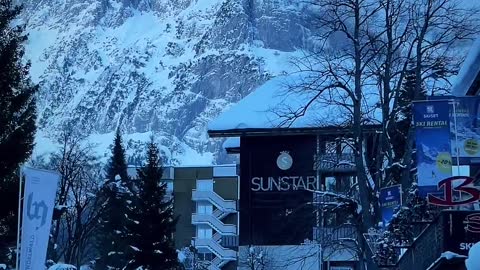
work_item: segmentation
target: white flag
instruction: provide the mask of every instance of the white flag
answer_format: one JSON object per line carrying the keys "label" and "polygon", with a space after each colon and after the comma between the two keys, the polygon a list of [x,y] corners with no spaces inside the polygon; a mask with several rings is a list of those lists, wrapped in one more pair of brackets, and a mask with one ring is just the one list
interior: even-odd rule
{"label": "white flag", "polygon": [[59,178],[60,176],[54,172],[23,167],[22,171],[25,178],[25,184],[23,206],[20,261],[20,270],[44,270],[45,266],[47,249],[56,194]]}

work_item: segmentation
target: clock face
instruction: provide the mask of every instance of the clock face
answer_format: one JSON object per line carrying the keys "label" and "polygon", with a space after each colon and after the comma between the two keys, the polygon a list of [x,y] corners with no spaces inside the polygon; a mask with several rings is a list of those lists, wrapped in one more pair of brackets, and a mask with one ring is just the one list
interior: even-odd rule
{"label": "clock face", "polygon": [[293,159],[292,158],[288,153],[284,152],[283,152],[278,156],[277,161],[277,166],[282,170],[287,170],[291,168],[293,163]]}

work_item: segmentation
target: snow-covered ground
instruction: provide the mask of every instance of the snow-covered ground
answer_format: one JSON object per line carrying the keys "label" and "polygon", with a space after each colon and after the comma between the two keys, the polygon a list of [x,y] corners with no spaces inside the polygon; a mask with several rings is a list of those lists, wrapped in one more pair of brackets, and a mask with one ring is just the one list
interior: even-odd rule
{"label": "snow-covered ground", "polygon": [[467,269],[468,270],[479,270],[480,268],[480,242],[478,242],[470,248],[468,255],[468,257],[465,262]]}

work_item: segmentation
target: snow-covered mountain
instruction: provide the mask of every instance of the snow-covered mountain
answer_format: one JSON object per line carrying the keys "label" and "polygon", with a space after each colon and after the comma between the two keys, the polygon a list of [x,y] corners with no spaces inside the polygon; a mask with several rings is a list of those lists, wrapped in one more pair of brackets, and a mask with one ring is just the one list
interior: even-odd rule
{"label": "snow-covered mountain", "polygon": [[290,69],[289,59],[312,46],[311,25],[307,8],[299,0],[23,0],[25,7],[22,17],[30,34],[25,57],[32,62],[31,74],[34,81],[40,84],[38,120],[39,128],[34,156],[43,155],[56,149],[55,138],[65,125],[89,137],[89,142],[97,145],[96,151],[105,158],[117,127],[123,131],[129,155],[133,158],[143,151],[142,145],[153,134],[168,156],[171,164],[208,164],[224,158],[220,153],[221,143],[209,140],[206,133],[208,122],[270,78]]}

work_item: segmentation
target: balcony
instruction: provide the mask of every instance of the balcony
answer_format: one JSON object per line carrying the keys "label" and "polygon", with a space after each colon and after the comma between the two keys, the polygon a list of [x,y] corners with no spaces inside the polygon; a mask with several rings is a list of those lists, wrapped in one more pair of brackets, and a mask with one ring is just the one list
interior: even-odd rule
{"label": "balcony", "polygon": [[204,224],[208,225],[216,231],[218,232],[222,235],[236,235],[237,233],[237,229],[236,225],[229,224],[225,224],[214,216],[213,215],[201,214],[193,214],[192,217],[192,223],[193,225]]}
{"label": "balcony", "polygon": [[320,243],[331,243],[334,241],[340,241],[343,239],[357,239],[357,229],[352,225],[345,225],[337,227],[314,227],[313,238]]}
{"label": "balcony", "polygon": [[195,201],[208,201],[210,202],[217,207],[217,208],[226,213],[235,213],[237,208],[236,205],[236,201],[232,200],[225,200],[216,193],[212,191],[205,191],[193,190],[192,193],[192,200]]}

